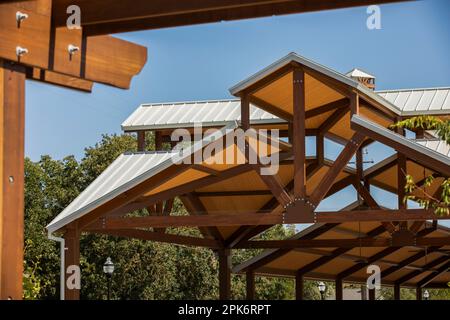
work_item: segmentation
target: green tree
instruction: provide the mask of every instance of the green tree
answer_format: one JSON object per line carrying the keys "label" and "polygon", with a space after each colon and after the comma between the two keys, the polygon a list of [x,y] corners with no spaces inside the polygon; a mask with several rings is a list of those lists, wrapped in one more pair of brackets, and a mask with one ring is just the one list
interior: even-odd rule
{"label": "green tree", "polygon": [[[406,182],[405,191],[406,195],[404,201],[413,200],[417,202],[424,208],[433,208],[436,215],[443,216],[450,214],[450,178],[444,179],[440,186],[440,195],[436,196],[428,193],[426,189],[432,185],[435,179],[433,175],[427,176],[423,186],[418,186],[411,175],[405,173],[406,175]],[[433,116],[417,116],[398,122],[391,127],[405,128],[411,130],[415,130],[419,129],[424,130],[433,130],[438,137],[449,145],[450,145],[450,120],[442,120]]]}

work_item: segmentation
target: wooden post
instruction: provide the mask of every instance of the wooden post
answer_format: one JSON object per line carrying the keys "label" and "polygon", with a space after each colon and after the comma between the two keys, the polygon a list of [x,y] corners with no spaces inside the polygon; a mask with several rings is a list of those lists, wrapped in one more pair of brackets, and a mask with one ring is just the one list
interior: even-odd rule
{"label": "wooden post", "polygon": [[157,151],[161,151],[163,148],[163,140],[162,133],[159,131],[155,131],[155,150]]}
{"label": "wooden post", "polygon": [[298,273],[297,272],[295,279],[295,288],[296,300],[303,300],[304,296],[304,279],[302,274]]}
{"label": "wooden post", "polygon": [[12,299],[17,300],[22,299],[22,290],[24,227],[24,125],[25,103],[25,67],[0,60],[0,175],[1,179],[0,204],[0,299]]}
{"label": "wooden post", "polygon": [[376,290],[374,289],[369,289],[368,292],[369,300],[376,300]]}
{"label": "wooden post", "polygon": [[394,300],[401,300],[400,290],[400,286],[399,284],[395,284],[394,287]]}
{"label": "wooden post", "polygon": [[[364,177],[363,176],[363,151],[361,147],[356,151],[355,161],[356,163],[356,172],[357,178],[359,182],[362,182]],[[361,185],[362,184],[358,183],[357,192],[357,198],[359,204],[360,202],[361,196],[360,189]]]}
{"label": "wooden post", "polygon": [[248,270],[246,274],[246,299],[249,300],[254,300],[255,298],[255,275],[253,271],[252,270]]}
{"label": "wooden post", "polygon": [[141,152],[144,151],[145,151],[145,147],[146,143],[145,142],[145,131],[137,131],[137,151]]}
{"label": "wooden post", "polygon": [[73,287],[78,280],[74,277],[81,276],[81,274],[79,269],[80,265],[80,249],[79,244],[80,232],[76,226],[72,226],[68,228],[64,235],[65,243],[65,300],[79,300],[80,296],[80,290]]}
{"label": "wooden post", "polygon": [[336,279],[335,284],[335,294],[336,300],[343,300],[343,283],[342,279]]}
{"label": "wooden post", "polygon": [[365,285],[361,285],[361,300],[367,300],[367,287]]}
{"label": "wooden post", "polygon": [[355,93],[351,95],[350,100],[350,105],[351,115],[355,114],[359,114],[359,95],[356,93]]}
{"label": "wooden post", "polygon": [[244,131],[250,128],[250,105],[248,96],[245,93],[241,98],[241,126]]}
{"label": "wooden post", "polygon": [[219,261],[219,300],[229,300],[231,297],[231,258],[229,249],[223,249],[218,251]]}
{"label": "wooden post", "polygon": [[423,298],[422,288],[421,287],[417,287],[416,290],[416,300],[422,300]]}
{"label": "wooden post", "polygon": [[324,162],[324,157],[325,159],[324,152],[324,135],[321,133],[319,133],[316,137],[316,157],[319,165],[321,166]]}
{"label": "wooden post", "polygon": [[294,197],[305,200],[306,194],[306,179],[305,164],[306,160],[305,147],[305,135],[306,131],[305,126],[305,94],[304,71],[296,67],[293,71],[293,142],[294,164]]}

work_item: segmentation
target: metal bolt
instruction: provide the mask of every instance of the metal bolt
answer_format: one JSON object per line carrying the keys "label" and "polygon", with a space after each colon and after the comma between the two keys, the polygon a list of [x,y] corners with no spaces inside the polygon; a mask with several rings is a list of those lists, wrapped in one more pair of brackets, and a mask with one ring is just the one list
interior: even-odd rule
{"label": "metal bolt", "polygon": [[14,183],[14,177],[13,176],[9,176],[9,178],[8,178],[10,183]]}
{"label": "metal bolt", "polygon": [[69,44],[68,47],[68,51],[70,55],[71,56],[80,50],[80,48],[79,47],[72,44]]}
{"label": "metal bolt", "polygon": [[24,13],[20,11],[17,11],[16,14],[16,19],[19,29],[20,27],[20,25],[22,21],[28,18],[28,14]]}
{"label": "metal bolt", "polygon": [[28,53],[28,49],[18,46],[16,48],[16,53],[17,57],[19,57],[23,56],[23,55]]}

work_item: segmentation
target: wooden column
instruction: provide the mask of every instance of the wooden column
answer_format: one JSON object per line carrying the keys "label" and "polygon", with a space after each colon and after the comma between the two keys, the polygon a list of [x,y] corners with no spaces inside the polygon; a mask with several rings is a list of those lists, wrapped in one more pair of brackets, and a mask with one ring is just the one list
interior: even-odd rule
{"label": "wooden column", "polygon": [[157,151],[161,151],[163,147],[163,140],[162,133],[159,131],[155,131],[155,150]]}
{"label": "wooden column", "polygon": [[394,299],[397,300],[401,300],[400,291],[400,285],[396,284],[395,286],[394,284]]}
{"label": "wooden column", "polygon": [[298,273],[297,274],[295,278],[295,288],[296,300],[303,300],[304,298],[304,279],[302,274]]}
{"label": "wooden column", "polygon": [[294,197],[296,198],[305,199],[306,195],[306,179],[305,164],[306,160],[305,147],[305,94],[304,71],[296,67],[293,71],[293,142],[294,164]]}
{"label": "wooden column", "polygon": [[367,300],[367,287],[365,285],[361,285],[361,300]]}
{"label": "wooden column", "polygon": [[244,94],[241,98],[241,126],[243,130],[246,130],[250,128],[250,105],[248,96]]}
{"label": "wooden column", "polygon": [[250,270],[246,272],[246,299],[249,300],[254,300],[255,298],[255,276],[254,272]]}
{"label": "wooden column", "polygon": [[335,284],[335,294],[336,300],[343,300],[343,283],[342,279],[336,279]]}
{"label": "wooden column", "polygon": [[[363,151],[361,147],[356,151],[355,159],[356,167],[356,172],[357,178],[359,182],[362,182],[364,177],[363,176]],[[360,202],[361,197],[360,194],[360,188],[361,184],[359,183],[358,182],[357,193],[357,199],[359,204]]]}
{"label": "wooden column", "polygon": [[319,165],[322,165],[324,162],[324,157],[325,159],[324,152],[324,135],[321,133],[319,133],[316,137],[316,157]]}
{"label": "wooden column", "polygon": [[0,175],[1,179],[0,204],[0,299],[12,299],[17,300],[22,299],[22,290],[24,227],[24,125],[25,103],[25,67],[0,60]]}
{"label": "wooden column", "polygon": [[422,289],[421,287],[417,287],[416,290],[416,300],[423,300],[423,294]]}
{"label": "wooden column", "polygon": [[231,258],[229,249],[223,249],[218,251],[219,261],[219,300],[229,300],[231,297]]}
{"label": "wooden column", "polygon": [[72,226],[68,228],[64,235],[65,243],[65,300],[79,300],[80,296],[80,290],[71,288],[68,287],[68,280],[72,283],[74,273],[73,266],[80,266],[80,249],[79,244],[80,232],[76,226]]}
{"label": "wooden column", "polygon": [[145,131],[137,131],[137,151],[145,151]]}
{"label": "wooden column", "polygon": [[370,289],[369,288],[368,293],[369,300],[376,300],[376,290],[374,289]]}
{"label": "wooden column", "polygon": [[351,115],[355,114],[359,114],[359,95],[356,93],[355,93],[351,95],[350,100],[350,105]]}

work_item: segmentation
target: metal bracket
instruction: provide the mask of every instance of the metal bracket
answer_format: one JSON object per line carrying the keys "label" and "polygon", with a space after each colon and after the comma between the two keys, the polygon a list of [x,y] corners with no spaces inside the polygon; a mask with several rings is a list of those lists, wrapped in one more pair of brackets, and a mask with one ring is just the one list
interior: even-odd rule
{"label": "metal bracket", "polygon": [[70,57],[73,57],[71,56],[80,50],[80,48],[79,47],[72,44],[69,44],[67,48],[69,53]]}
{"label": "metal bracket", "polygon": [[20,11],[17,11],[16,14],[17,27],[20,28],[21,22],[29,17],[28,14],[24,13]]}
{"label": "metal bracket", "polygon": [[29,53],[28,52],[28,49],[26,48],[22,48],[24,47],[17,46],[16,49],[16,54],[18,58],[19,58],[25,54]]}

